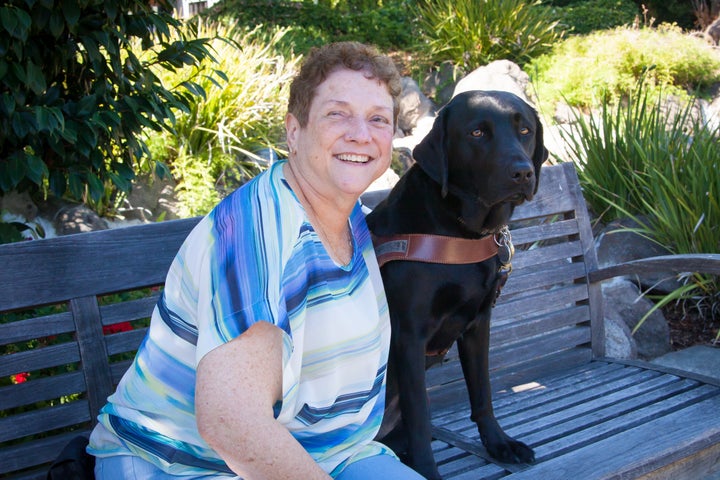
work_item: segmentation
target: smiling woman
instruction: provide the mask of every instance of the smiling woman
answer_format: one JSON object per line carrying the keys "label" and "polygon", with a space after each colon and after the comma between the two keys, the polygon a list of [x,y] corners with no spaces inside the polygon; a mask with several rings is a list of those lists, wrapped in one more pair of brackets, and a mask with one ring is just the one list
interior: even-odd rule
{"label": "smiling woman", "polygon": [[383,417],[390,331],[388,311],[380,274],[359,196],[389,165],[400,84],[399,74],[390,60],[368,46],[350,42],[331,44],[310,53],[292,85],[286,127],[290,159],[278,162],[220,202],[190,233],[173,263],[145,339],[133,364],[102,411],[88,450],[97,457],[96,474],[98,479],[157,478],[217,478],[328,479],[355,480],[377,478],[420,480],[420,476],[402,464],[388,447],[374,440]]}

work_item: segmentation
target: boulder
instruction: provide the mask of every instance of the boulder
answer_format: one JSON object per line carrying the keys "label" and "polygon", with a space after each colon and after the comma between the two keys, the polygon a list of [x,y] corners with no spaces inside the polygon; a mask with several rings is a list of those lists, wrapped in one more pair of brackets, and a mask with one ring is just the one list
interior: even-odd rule
{"label": "boulder", "polygon": [[[638,227],[638,223],[630,219],[624,219],[611,222],[596,236],[596,249],[598,257],[598,263],[601,268],[633,260],[670,254],[667,249],[634,232],[624,230]],[[646,274],[628,280],[637,281],[644,290],[650,289],[660,293],[670,293],[681,286],[673,273],[660,273]]]}
{"label": "boulder", "polygon": [[635,349],[638,358],[648,360],[661,356],[671,351],[669,325],[660,310],[655,310],[642,324],[634,334],[629,335],[646,313],[653,307],[653,303],[642,295],[634,283],[626,280],[616,279],[609,282],[605,282],[602,287],[606,330],[606,352],[623,356],[615,358],[633,358],[624,355],[632,355]]}

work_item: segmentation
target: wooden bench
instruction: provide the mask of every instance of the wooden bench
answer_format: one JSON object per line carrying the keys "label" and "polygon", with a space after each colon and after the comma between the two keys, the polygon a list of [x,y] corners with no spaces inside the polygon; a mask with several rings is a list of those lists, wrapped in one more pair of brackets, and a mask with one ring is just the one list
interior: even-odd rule
{"label": "wooden bench", "polygon": [[[656,258],[598,271],[589,218],[572,164],[544,168],[539,194],[533,202],[517,209],[513,224],[513,238],[518,249],[512,274],[494,312],[492,332],[493,386],[497,418],[508,432],[536,448],[537,461],[533,466],[500,465],[488,460],[470,416],[459,364],[451,353],[446,363],[428,371],[435,430],[435,454],[446,479],[549,479],[652,478],[695,479],[720,468],[720,386],[717,381],[638,362],[621,362],[603,358],[604,344],[601,279],[657,267],[675,272],[701,270],[720,275],[720,254]],[[141,338],[168,268],[181,243],[198,219],[187,219],[0,246],[0,366],[0,478],[43,479],[48,465],[71,438],[92,428],[96,414],[124,372]]]}

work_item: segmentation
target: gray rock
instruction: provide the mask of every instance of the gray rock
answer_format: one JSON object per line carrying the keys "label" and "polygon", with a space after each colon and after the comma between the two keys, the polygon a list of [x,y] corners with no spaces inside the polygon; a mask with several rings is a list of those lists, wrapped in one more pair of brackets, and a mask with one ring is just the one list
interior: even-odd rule
{"label": "gray rock", "polygon": [[429,97],[434,98],[438,105],[443,105],[449,102],[452,97],[458,75],[458,69],[451,61],[444,61],[438,68],[433,70],[425,79],[423,83],[423,90]]}
{"label": "gray rock", "polygon": [[[638,223],[630,219],[624,219],[609,223],[598,235],[596,239],[596,248],[599,264],[601,268],[632,260],[670,254],[670,252],[665,248],[632,231],[622,231],[626,229],[638,227]],[[651,289],[661,293],[669,293],[680,287],[675,275],[668,273],[659,272],[654,274],[646,274],[629,280],[637,281],[643,289]]]}
{"label": "gray rock", "polygon": [[611,306],[607,305],[605,308],[606,315],[604,324],[605,330],[605,356],[617,359],[637,359],[637,345],[629,329],[623,320],[619,318],[619,313],[613,309],[612,314],[608,314]]}
{"label": "gray rock", "polygon": [[522,70],[518,65],[508,60],[497,60],[485,66],[480,67],[461,79],[457,84],[454,91],[453,96],[455,96],[462,92],[473,90],[494,90],[507,91],[515,94],[522,98],[529,103],[532,103],[528,94],[528,89],[530,82],[529,75]]}
{"label": "gray rock", "polygon": [[402,92],[399,101],[399,105],[398,128],[405,134],[411,133],[415,128],[421,118],[429,116],[434,117],[436,112],[434,104],[425,95],[414,80],[408,77],[402,77]]}
{"label": "gray rock", "polygon": [[[617,279],[611,282],[605,282],[602,287],[606,325],[614,323],[620,326],[622,321],[631,333],[645,314],[653,307],[653,303],[641,295],[637,287],[631,282],[625,280]],[[634,341],[637,351],[637,357],[646,360],[652,359],[663,355],[671,351],[669,325],[660,310],[655,310],[641,325],[631,338],[626,338],[616,342],[613,338],[609,339],[614,342],[606,346],[606,351],[617,351],[622,353],[628,351],[626,344]],[[610,333],[616,336],[620,333],[618,328],[610,327]]]}
{"label": "gray rock", "polygon": [[98,230],[105,230],[109,228],[107,222],[103,219],[95,212],[87,206],[83,204],[67,205],[61,208],[54,216],[53,225],[57,235],[66,235],[93,231]]}
{"label": "gray rock", "polygon": [[0,196],[0,211],[6,211],[12,214],[18,215],[29,221],[34,220],[38,214],[38,208],[28,192],[19,192],[15,190],[12,190]]}

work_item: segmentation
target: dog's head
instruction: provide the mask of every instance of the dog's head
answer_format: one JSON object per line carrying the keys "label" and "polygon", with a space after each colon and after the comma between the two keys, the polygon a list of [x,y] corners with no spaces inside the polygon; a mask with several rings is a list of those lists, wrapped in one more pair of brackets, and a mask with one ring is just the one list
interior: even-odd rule
{"label": "dog's head", "polygon": [[482,232],[492,230],[507,222],[515,206],[532,199],[537,190],[541,165],[549,157],[543,141],[543,128],[536,111],[516,94],[499,91],[469,91],[457,95],[439,112],[431,130],[413,151],[414,158],[425,173],[439,184],[443,197],[451,195],[461,203],[461,220],[473,231]]}

